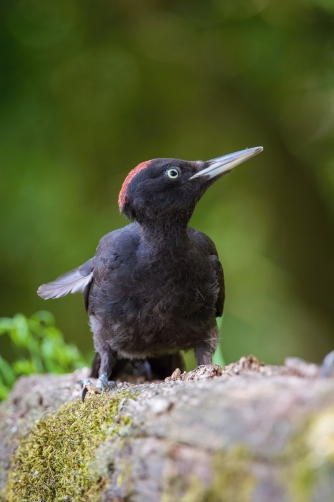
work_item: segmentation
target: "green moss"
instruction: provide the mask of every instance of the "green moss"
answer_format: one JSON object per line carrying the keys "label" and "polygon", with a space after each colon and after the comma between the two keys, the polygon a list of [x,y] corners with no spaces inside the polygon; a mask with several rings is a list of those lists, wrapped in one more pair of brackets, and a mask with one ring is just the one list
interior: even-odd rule
{"label": "green moss", "polygon": [[289,480],[289,491],[293,500],[297,502],[306,502],[312,498],[312,494],[316,487],[334,474],[334,407],[331,406],[308,417],[305,425],[301,433],[295,436],[286,449],[285,453],[286,459],[290,464],[289,475],[285,478]]}
{"label": "green moss", "polygon": [[[203,484],[198,477],[194,475],[188,478],[188,487],[180,486],[180,479],[178,479],[176,485],[169,479],[166,484],[166,492],[162,497],[162,502],[171,502],[177,500],[181,502],[249,502],[256,483],[256,481],[250,470],[250,457],[244,448],[237,447],[231,451],[223,452],[218,452],[213,455],[212,464],[212,480],[209,486]],[[179,492],[181,489],[184,493],[181,497]]]}
{"label": "green moss", "polygon": [[[273,457],[270,461],[276,468],[276,479],[272,481],[295,502],[309,502],[321,487],[331,486],[331,481],[334,476],[334,407],[332,406],[302,418],[298,428],[299,432],[292,437],[282,452]],[[176,499],[182,502],[249,502],[252,498],[252,493],[258,481],[253,475],[251,469],[256,457],[242,447],[228,451],[216,453],[213,457],[212,466],[212,479],[209,485],[203,484],[198,477],[194,475],[189,479],[167,479],[162,502],[171,502]]]}
{"label": "green moss", "polygon": [[[65,404],[55,413],[41,418],[20,445],[13,459],[12,469],[5,492],[5,500],[12,502],[84,501],[95,502],[102,490],[110,480],[115,455],[131,443],[131,417],[124,415],[118,416],[121,401],[132,396],[134,392],[126,391],[114,395],[88,396],[84,404],[78,402]],[[296,502],[308,502],[319,485],[334,476],[334,407],[332,406],[301,419],[295,428],[300,431],[292,437],[285,448],[273,458],[277,470],[275,482]],[[173,463],[173,456],[167,464],[161,500],[165,502],[220,502],[249,502],[257,482],[251,469],[255,459],[253,455],[243,448],[235,448],[228,451],[218,452],[211,459],[211,479],[204,482],[197,476],[180,475]],[[117,462],[116,485],[125,493],[131,490],[131,457],[126,456],[127,451]]]}
{"label": "green moss", "polygon": [[221,500],[235,502],[250,502],[251,496],[256,484],[255,476],[250,472],[251,462],[251,458],[249,453],[243,448],[240,447],[227,453],[229,454],[219,453],[215,454],[213,461],[213,482],[204,499],[205,502],[217,502]]}
{"label": "green moss", "polygon": [[115,424],[114,417],[118,414],[120,402],[126,398],[130,397],[129,391],[124,391],[111,396],[107,394],[96,396],[87,395],[84,404],[77,402],[63,404],[56,413],[42,417],[34,426],[27,437],[23,439],[13,459],[11,472],[4,493],[5,499],[9,502],[36,502],[61,501],[68,500],[72,502],[89,500],[93,502],[104,485],[104,480],[90,471],[89,466],[91,460],[98,445],[107,438],[119,433],[123,424]]}

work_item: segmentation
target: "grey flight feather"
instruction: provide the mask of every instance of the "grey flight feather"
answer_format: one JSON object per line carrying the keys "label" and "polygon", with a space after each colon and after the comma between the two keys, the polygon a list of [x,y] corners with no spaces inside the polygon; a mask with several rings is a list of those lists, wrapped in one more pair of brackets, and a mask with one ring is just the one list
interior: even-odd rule
{"label": "grey flight feather", "polygon": [[46,300],[49,299],[62,297],[70,293],[78,293],[83,292],[88,284],[92,281],[93,275],[94,259],[90,259],[83,265],[59,277],[54,281],[43,285],[39,287],[37,292],[40,297]]}

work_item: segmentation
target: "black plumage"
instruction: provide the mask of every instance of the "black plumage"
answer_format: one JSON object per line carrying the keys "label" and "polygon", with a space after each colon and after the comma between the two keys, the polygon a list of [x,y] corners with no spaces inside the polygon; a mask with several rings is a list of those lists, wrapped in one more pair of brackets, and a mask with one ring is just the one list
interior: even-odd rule
{"label": "black plumage", "polygon": [[198,201],[215,180],[227,173],[236,165],[259,153],[262,147],[249,149],[205,162],[199,161],[190,162],[177,159],[155,159],[139,165],[127,176],[119,196],[119,210],[133,222],[108,234],[101,239],[95,255],[82,266],[39,288],[38,293],[44,299],[61,297],[71,292],[83,292],[98,359],[100,380],[99,385],[103,388],[118,358],[136,359],[172,356],[182,350],[194,349],[198,365],[211,363],[213,354],[217,347],[219,335],[215,317],[222,315],[224,304],[224,283],[223,272],[214,243],[207,235],[187,226]]}

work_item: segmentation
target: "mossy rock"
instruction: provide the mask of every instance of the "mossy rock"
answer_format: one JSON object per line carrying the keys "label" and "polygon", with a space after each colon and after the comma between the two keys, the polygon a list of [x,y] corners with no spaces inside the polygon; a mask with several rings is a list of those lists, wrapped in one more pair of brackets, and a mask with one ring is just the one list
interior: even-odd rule
{"label": "mossy rock", "polygon": [[[18,433],[8,440],[18,442],[3,495],[5,502],[91,501],[112,502],[171,502],[176,500],[186,502],[333,502],[334,484],[334,379],[294,377],[285,371],[252,369],[247,372],[229,373],[206,379],[203,369],[189,379],[124,387],[103,395],[89,395],[83,405],[77,398],[80,388],[70,394],[70,401],[53,407],[47,397],[50,392],[57,392],[57,378],[35,377],[49,382],[38,387],[39,398],[36,402],[36,386],[29,391],[29,379],[23,380],[14,391],[15,398],[4,404],[0,411],[9,410],[0,421],[0,428],[18,423]],[[47,402],[44,412],[41,404],[37,421],[35,410],[30,427],[22,427],[18,415],[23,403],[16,399],[21,394],[26,403]],[[68,380],[73,387],[73,376],[69,375]],[[218,375],[212,371],[207,376]]]}

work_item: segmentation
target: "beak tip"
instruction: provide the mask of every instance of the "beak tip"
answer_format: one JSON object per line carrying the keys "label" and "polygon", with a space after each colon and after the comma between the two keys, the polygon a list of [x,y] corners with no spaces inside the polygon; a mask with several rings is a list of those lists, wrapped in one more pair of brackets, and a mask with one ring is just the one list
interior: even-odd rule
{"label": "beak tip", "polygon": [[209,167],[206,168],[198,172],[190,178],[190,180],[201,176],[207,176],[210,178],[216,177],[218,174],[222,174],[231,171],[234,167],[256,155],[263,151],[263,146],[248,148],[244,150],[236,152],[220,157],[208,161]]}

